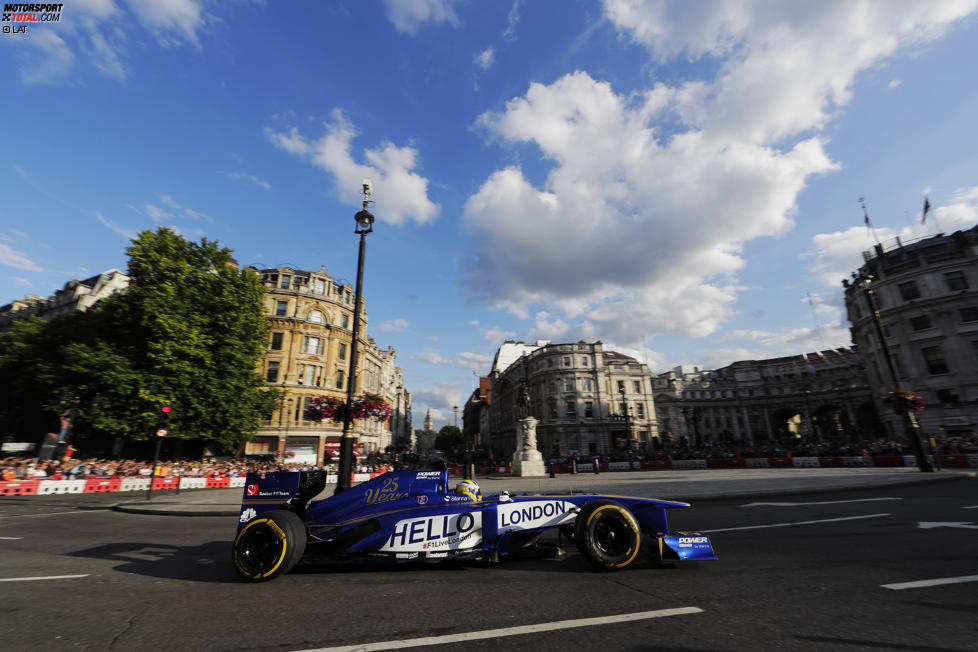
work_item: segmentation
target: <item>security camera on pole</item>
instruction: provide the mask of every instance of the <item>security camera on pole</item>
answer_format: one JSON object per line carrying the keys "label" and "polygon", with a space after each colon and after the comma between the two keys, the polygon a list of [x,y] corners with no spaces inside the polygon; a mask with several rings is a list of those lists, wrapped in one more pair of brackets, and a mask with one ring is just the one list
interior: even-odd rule
{"label": "security camera on pole", "polygon": [[[356,389],[359,348],[360,320],[364,258],[365,252],[365,236],[372,231],[374,216],[367,210],[372,192],[371,181],[365,178],[362,183],[363,195],[363,209],[355,215],[356,225],[355,233],[360,236],[355,293],[351,350],[347,392],[347,406],[352,406]],[[353,448],[355,436],[350,430],[352,418],[348,409],[343,418],[343,430],[339,454],[339,466],[337,483],[333,494],[339,493],[350,488],[353,465]]]}

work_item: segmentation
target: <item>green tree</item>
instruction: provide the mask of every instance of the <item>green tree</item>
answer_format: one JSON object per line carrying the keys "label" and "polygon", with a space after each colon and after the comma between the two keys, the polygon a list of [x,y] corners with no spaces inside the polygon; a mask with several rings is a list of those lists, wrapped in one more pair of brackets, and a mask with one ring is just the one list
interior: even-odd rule
{"label": "green tree", "polygon": [[446,425],[440,429],[435,441],[435,448],[442,451],[449,459],[462,459],[464,456],[464,439],[460,429],[452,425]]}
{"label": "green tree", "polygon": [[434,447],[434,442],[436,435],[432,430],[416,429],[414,433],[417,444],[417,450],[423,453]]}
{"label": "green tree", "polygon": [[0,378],[6,387],[17,372],[31,378],[16,395],[26,403],[16,407],[14,395],[0,397],[0,424],[29,424],[32,411],[44,413],[56,409],[63,396],[77,397],[82,413],[76,424],[76,435],[97,438],[125,437],[135,440],[149,439],[159,424],[161,406],[172,405],[171,437],[207,441],[229,451],[251,435],[275,408],[280,392],[268,390],[257,368],[265,351],[267,328],[261,300],[264,291],[257,276],[249,270],[238,270],[229,250],[205,239],[193,244],[165,227],[156,232],[142,231],[128,250],[131,283],[127,291],[103,300],[84,313],[77,313],[51,321],[29,320],[0,337]]}

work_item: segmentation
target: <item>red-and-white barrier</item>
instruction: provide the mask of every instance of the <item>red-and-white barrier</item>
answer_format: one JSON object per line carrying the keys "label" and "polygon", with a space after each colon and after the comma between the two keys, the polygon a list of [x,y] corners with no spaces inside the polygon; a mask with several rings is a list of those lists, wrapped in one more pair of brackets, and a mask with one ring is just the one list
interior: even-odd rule
{"label": "red-and-white barrier", "polygon": [[[739,458],[725,458],[685,460],[651,460],[635,461],[634,466],[643,470],[658,469],[677,469],[774,468],[904,467],[913,467],[918,464],[914,455],[891,455],[885,456]],[[0,496],[130,492],[149,490],[150,477],[89,477],[81,480],[59,480],[37,479],[0,482]],[[152,490],[179,489],[242,488],[245,484],[245,476],[235,477],[157,477],[152,480]],[[959,468],[978,467],[978,454],[957,454],[937,455],[941,468]],[[629,471],[629,462],[603,462],[598,466],[601,471]],[[510,473],[510,466],[479,467],[479,473]],[[365,482],[381,473],[356,473],[352,475],[352,482]],[[579,473],[593,473],[593,462],[580,462],[577,467]],[[555,466],[555,472],[567,473],[571,471],[571,464],[561,464]],[[337,475],[327,475],[327,484],[336,484]]]}

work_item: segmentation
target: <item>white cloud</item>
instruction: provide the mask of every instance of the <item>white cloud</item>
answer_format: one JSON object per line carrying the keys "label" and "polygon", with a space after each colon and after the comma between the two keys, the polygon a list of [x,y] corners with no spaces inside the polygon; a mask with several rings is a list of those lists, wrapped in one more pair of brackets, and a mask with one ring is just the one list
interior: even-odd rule
{"label": "white cloud", "polygon": [[387,140],[375,149],[364,149],[362,163],[356,161],[351,151],[356,130],[339,109],[334,109],[332,122],[325,123],[326,132],[318,141],[310,141],[293,127],[281,133],[266,128],[266,134],[273,144],[298,157],[308,159],[332,177],[338,197],[346,203],[356,206],[362,205],[361,182],[364,177],[371,179],[378,208],[375,213],[378,220],[398,226],[410,220],[422,224],[434,220],[441,208],[427,197],[428,180],[413,171],[418,165],[418,153],[412,146],[398,147]]}
{"label": "white cloud", "polygon": [[459,26],[459,20],[452,7],[452,0],[383,0],[387,10],[387,17],[398,31],[414,36],[420,27],[427,22],[438,23],[447,23],[453,26]]}
{"label": "white cloud", "polygon": [[894,89],[898,87],[902,84],[902,80],[898,79],[894,79],[889,82],[888,87],[890,89]]}
{"label": "white cloud", "polygon": [[93,211],[98,221],[111,230],[121,235],[127,239],[132,240],[136,238],[138,234],[133,230],[118,225],[104,217],[99,211]]}
{"label": "white cloud", "polygon": [[492,360],[492,356],[484,353],[468,352],[460,352],[457,357],[451,358],[445,357],[441,353],[428,351],[429,352],[421,352],[408,355],[408,359],[415,360],[435,365],[459,367],[465,369],[487,370],[491,364]]}
{"label": "white cloud", "polygon": [[752,239],[782,235],[792,228],[797,198],[811,177],[839,169],[826,153],[820,130],[849,99],[856,75],[900,50],[936,38],[978,2],[933,5],[850,2],[746,4],[739,2],[668,3],[608,0],[604,9],[623,35],[643,44],[659,60],[680,56],[718,59],[714,77],[671,86],[663,82],[626,96],[585,72],[571,73],[549,84],[535,83],[501,110],[485,112],[476,122],[488,137],[509,146],[534,145],[551,167],[542,185],[533,185],[517,165],[496,170],[466,202],[462,219],[478,256],[479,277],[467,279],[470,293],[491,308],[507,310],[523,319],[540,313],[536,326],[541,333],[599,335],[628,345],[643,334],[671,332],[702,337],[716,331],[736,309],[743,245]]}
{"label": "white cloud", "polygon": [[29,280],[25,278],[21,277],[13,276],[15,277],[11,277],[15,284],[21,287],[26,287],[28,288],[33,287],[33,283]]}
{"label": "white cloud", "polygon": [[406,330],[410,326],[410,322],[405,319],[398,318],[398,319],[389,320],[377,326],[375,330],[382,332],[398,332]]}
{"label": "white cloud", "polygon": [[474,57],[474,62],[483,70],[488,70],[492,65],[494,61],[494,49],[490,47],[485,50]]}
{"label": "white cloud", "polygon": [[199,48],[197,31],[202,27],[204,19],[200,3],[195,0],[154,0],[150,3],[143,0],[128,0],[129,7],[142,25],[155,34],[160,45],[167,47],[178,45],[181,38]]}
{"label": "white cloud", "polygon": [[242,172],[233,172],[225,175],[228,179],[237,180],[246,180],[266,190],[270,190],[272,186],[268,182],[254,175]]}
{"label": "white cloud", "polygon": [[505,30],[502,35],[504,40],[511,41],[516,40],[516,30],[519,20],[519,16],[520,0],[513,0],[513,3],[507,17],[507,25]]}
{"label": "white cloud", "polygon": [[0,265],[4,265],[27,271],[44,271],[42,267],[37,264],[24,254],[16,250],[4,243],[0,241]]}
{"label": "white cloud", "polygon": [[67,74],[74,68],[75,58],[73,50],[63,38],[51,30],[36,30],[29,39],[19,39],[19,42],[25,43],[29,48],[39,50],[39,52],[26,53],[21,59],[19,73],[21,81],[26,84],[51,83],[61,78]]}

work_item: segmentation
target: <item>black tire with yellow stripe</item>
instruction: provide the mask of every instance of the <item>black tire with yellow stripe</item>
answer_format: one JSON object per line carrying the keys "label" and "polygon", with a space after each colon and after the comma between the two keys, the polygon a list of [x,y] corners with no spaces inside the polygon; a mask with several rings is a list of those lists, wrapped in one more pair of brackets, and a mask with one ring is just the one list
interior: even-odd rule
{"label": "black tire with yellow stripe", "polygon": [[304,523],[295,513],[278,509],[262,514],[251,520],[240,530],[233,544],[232,559],[235,567],[241,576],[250,581],[266,581],[286,573],[294,567],[304,553],[306,544],[306,535]]}
{"label": "black tire with yellow stripe", "polygon": [[574,540],[581,553],[592,565],[601,570],[608,571],[618,570],[629,566],[637,557],[641,542],[641,528],[637,520],[629,510],[619,503],[609,500],[597,500],[585,504],[576,518]]}

